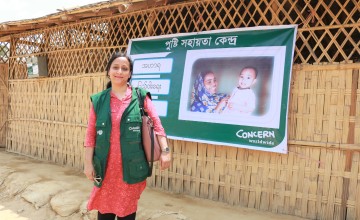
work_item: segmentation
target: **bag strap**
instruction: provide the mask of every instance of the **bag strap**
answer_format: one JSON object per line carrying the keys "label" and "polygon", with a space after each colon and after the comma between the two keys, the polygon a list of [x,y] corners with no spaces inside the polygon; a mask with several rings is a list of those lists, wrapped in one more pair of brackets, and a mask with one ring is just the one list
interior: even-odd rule
{"label": "bag strap", "polygon": [[[152,122],[150,128],[151,147],[151,156],[150,167],[148,176],[150,177],[152,175],[154,155],[154,130]],[[141,116],[149,117],[145,111],[144,106],[144,102],[145,98],[143,98],[140,92],[138,87],[135,87],[138,99],[140,111],[141,112]],[[150,118],[148,119],[152,121]]]}
{"label": "bag strap", "polygon": [[144,105],[144,100],[140,92],[138,87],[135,88],[137,94],[139,105],[140,110],[141,114],[141,116],[147,116],[146,112],[145,114]]}

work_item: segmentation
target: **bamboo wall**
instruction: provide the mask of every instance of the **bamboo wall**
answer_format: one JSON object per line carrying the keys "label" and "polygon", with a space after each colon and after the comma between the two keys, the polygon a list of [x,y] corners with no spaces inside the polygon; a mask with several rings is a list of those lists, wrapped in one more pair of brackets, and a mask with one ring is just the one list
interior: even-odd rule
{"label": "bamboo wall", "polygon": [[8,64],[1,64],[0,62],[0,147],[5,147],[6,143],[6,126],[7,120],[8,114],[7,116],[8,104]]}
{"label": "bamboo wall", "polygon": [[[9,102],[6,147],[9,151],[81,169],[83,162],[83,144],[89,108],[89,95],[102,90],[106,82],[104,70],[108,58],[115,49],[126,50],[128,39],[148,36],[275,24],[299,24],[291,83],[288,122],[289,153],[285,155],[237,148],[173,140],[169,141],[175,156],[170,170],[160,172],[157,165],[154,176],[148,179],[148,185],[170,191],[223,202],[234,205],[300,216],[312,219],[360,219],[360,181],[359,163],[360,127],[359,32],[359,2],[354,0],[314,1],[281,1],[204,0],[147,9],[122,15],[54,27],[12,36],[11,41],[12,48],[9,60]],[[27,79],[24,59],[31,55],[48,56],[49,78]]]}
{"label": "bamboo wall", "polygon": [[9,95],[11,102],[9,110],[7,150],[11,152],[15,152],[37,158],[76,168],[81,169],[83,165],[83,149],[84,137],[87,125],[87,118],[90,107],[90,101],[89,96],[103,89],[106,82],[105,81],[104,73],[99,74],[94,74],[90,75],[52,78],[53,79],[45,79],[11,80],[9,83]]}

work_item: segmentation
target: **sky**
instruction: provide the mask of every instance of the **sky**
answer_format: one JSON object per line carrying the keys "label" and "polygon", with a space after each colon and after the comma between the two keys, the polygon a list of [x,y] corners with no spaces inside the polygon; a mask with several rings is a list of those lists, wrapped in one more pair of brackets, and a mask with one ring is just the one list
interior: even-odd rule
{"label": "sky", "polygon": [[59,12],[57,9],[70,9],[72,8],[105,1],[106,0],[0,0],[0,23],[11,21],[14,21],[26,19],[31,19],[45,16],[51,14]]}

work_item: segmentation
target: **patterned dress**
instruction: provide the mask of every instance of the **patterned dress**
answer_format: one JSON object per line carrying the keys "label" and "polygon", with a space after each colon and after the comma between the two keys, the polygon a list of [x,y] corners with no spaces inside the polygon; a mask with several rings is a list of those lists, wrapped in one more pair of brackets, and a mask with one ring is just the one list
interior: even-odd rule
{"label": "patterned dress", "polygon": [[[87,210],[97,210],[101,213],[113,213],[121,217],[126,216],[135,212],[136,212],[139,198],[146,186],[146,181],[134,184],[128,184],[123,181],[120,138],[120,121],[123,113],[130,103],[132,94],[131,87],[128,87],[125,97],[120,100],[111,92],[110,105],[111,110],[112,128],[110,138],[110,146],[106,170],[106,174],[101,187],[99,188],[94,186],[88,202]],[[95,127],[96,121],[96,115],[92,104],[91,106],[85,142],[85,147],[94,147],[96,142],[96,131]],[[154,122],[154,129],[157,135],[166,136],[160,120],[150,99],[147,97],[143,105]]]}

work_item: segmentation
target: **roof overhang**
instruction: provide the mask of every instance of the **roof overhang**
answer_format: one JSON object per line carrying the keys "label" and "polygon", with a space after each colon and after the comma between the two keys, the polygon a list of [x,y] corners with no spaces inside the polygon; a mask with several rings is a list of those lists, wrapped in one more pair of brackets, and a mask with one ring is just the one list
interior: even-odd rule
{"label": "roof overhang", "polygon": [[183,0],[174,1],[168,0],[111,0],[92,4],[70,9],[57,9],[59,12],[45,16],[33,19],[22,20],[16,21],[12,21],[0,23],[0,42],[5,42],[10,40],[10,36],[24,32],[36,30],[51,27],[70,23],[74,23],[82,21],[89,19],[94,19],[98,18],[109,17],[121,14],[162,6],[172,3],[178,2],[182,2]]}

